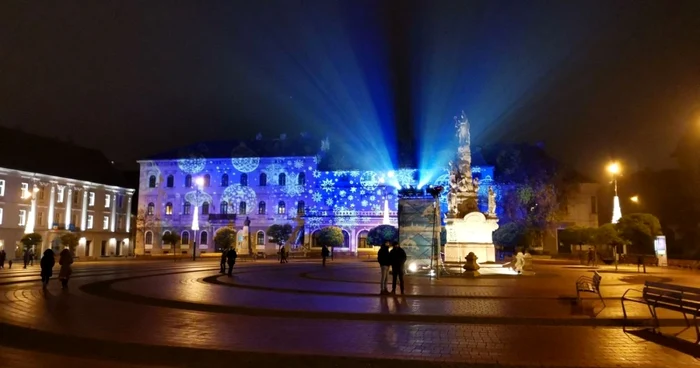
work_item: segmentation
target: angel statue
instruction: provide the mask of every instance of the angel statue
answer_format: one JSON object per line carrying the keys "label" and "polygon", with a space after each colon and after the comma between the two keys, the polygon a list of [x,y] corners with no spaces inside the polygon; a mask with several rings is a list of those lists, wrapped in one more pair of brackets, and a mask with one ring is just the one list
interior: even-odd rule
{"label": "angel statue", "polygon": [[488,214],[491,215],[495,215],[496,213],[496,194],[492,186],[489,186],[488,195]]}
{"label": "angel statue", "polygon": [[470,133],[469,129],[470,129],[469,123],[463,111],[459,120],[456,116],[454,117],[455,121],[455,127],[457,130],[457,136],[459,140],[460,145],[470,145]]}

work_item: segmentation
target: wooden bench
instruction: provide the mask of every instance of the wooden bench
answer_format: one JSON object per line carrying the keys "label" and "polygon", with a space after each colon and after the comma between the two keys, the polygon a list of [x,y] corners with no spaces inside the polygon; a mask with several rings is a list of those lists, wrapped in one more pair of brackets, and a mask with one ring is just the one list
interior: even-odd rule
{"label": "wooden bench", "polygon": [[[657,309],[660,308],[679,312],[683,314],[687,328],[691,328],[687,315],[693,316],[693,322],[696,332],[696,345],[700,340],[700,331],[697,318],[700,313],[700,288],[689,287],[665,283],[652,282],[646,281],[642,291],[635,289],[628,289],[621,298],[624,318],[627,319],[627,315],[625,305],[625,301],[646,304],[654,321],[654,331],[659,332],[659,323]],[[634,297],[628,297],[627,294],[631,291],[638,292],[642,296]]]}
{"label": "wooden bench", "polygon": [[603,277],[595,270],[593,277],[582,276],[576,281],[577,301],[581,302],[580,292],[585,292],[597,294],[604,306],[606,306],[603,298],[600,292],[600,284]]}

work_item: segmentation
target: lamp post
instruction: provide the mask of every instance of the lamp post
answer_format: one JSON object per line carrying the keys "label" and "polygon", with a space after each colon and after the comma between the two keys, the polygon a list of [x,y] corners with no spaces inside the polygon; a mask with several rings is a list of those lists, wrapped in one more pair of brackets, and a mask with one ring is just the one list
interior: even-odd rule
{"label": "lamp post", "polygon": [[199,217],[198,219],[199,211],[199,194],[204,181],[202,177],[198,177],[195,181],[196,190],[195,195],[195,203],[192,223],[191,228],[194,232],[193,247],[193,261],[197,260],[196,259],[197,237],[197,232],[199,229]]}
{"label": "lamp post", "polygon": [[622,217],[619,198],[618,195],[618,187],[617,178],[621,171],[621,167],[618,162],[614,161],[614,162],[609,163],[606,169],[611,174],[612,178],[612,182],[614,186],[613,213],[612,218],[612,223],[617,223],[620,219]]}

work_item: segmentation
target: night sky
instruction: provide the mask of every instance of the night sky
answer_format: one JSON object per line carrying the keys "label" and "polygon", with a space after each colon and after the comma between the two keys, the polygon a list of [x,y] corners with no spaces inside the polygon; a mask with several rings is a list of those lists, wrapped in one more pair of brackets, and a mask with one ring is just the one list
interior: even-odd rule
{"label": "night sky", "polygon": [[322,134],[368,134],[349,140],[355,145],[384,138],[390,146],[440,137],[437,131],[452,135],[452,116],[464,109],[473,125],[473,145],[484,145],[503,140],[543,142],[551,153],[596,178],[611,155],[620,158],[629,168],[658,168],[672,165],[670,154],[679,138],[691,124],[700,124],[700,1],[481,1],[332,1],[328,0],[238,1],[65,1],[52,2],[34,1],[0,1],[0,125],[72,141],[104,151],[113,160],[130,161],[196,141],[253,137],[258,131],[269,137],[306,131]]}

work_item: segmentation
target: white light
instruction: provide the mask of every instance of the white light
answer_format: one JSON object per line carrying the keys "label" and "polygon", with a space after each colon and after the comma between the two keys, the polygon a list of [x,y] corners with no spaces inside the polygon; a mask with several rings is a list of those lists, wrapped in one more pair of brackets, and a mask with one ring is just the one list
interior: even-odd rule
{"label": "white light", "polygon": [[613,224],[618,223],[621,217],[622,217],[620,203],[619,198],[618,196],[614,196],[614,206],[613,211],[612,222]]}
{"label": "white light", "polygon": [[198,209],[198,206],[196,205],[194,206],[194,210],[191,228],[194,231],[198,231],[199,229]]}
{"label": "white light", "polygon": [[197,177],[195,181],[196,184],[201,187],[204,183],[204,179],[201,177]]}
{"label": "white light", "polygon": [[381,176],[378,180],[379,183],[383,184],[385,181],[386,180],[382,177]]}
{"label": "white light", "polygon": [[418,267],[416,263],[414,262],[413,262],[409,264],[408,269],[409,272],[414,273],[418,270]]}
{"label": "white light", "polygon": [[395,172],[392,170],[393,171],[389,171],[387,174],[387,175],[389,178],[393,178],[395,176]]}

